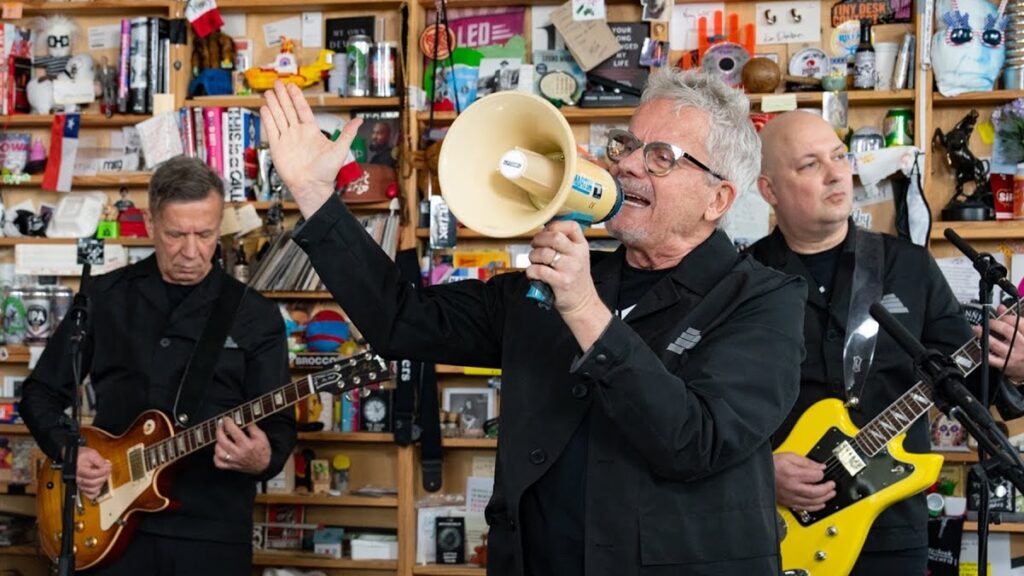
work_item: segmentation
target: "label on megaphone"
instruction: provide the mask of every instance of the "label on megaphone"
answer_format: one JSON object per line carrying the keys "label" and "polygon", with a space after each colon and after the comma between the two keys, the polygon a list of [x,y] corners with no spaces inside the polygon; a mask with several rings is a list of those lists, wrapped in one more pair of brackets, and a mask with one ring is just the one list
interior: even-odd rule
{"label": "label on megaphone", "polygon": [[[617,183],[606,171],[582,158],[576,158],[576,170],[569,183],[571,191],[556,214],[559,219],[572,219],[584,224],[603,221],[612,217],[619,209],[621,201]],[[560,156],[556,159],[517,147],[502,155],[498,166],[501,175],[529,193],[531,201],[539,208],[544,208],[559,194],[565,174],[565,165]],[[606,198],[605,191],[610,188],[614,192]]]}

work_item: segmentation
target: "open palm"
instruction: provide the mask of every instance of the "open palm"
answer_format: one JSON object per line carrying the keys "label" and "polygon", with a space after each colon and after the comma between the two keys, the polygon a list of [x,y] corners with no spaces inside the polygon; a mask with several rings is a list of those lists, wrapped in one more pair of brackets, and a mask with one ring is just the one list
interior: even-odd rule
{"label": "open palm", "polygon": [[303,215],[308,218],[333,194],[335,177],[347,158],[352,141],[361,122],[357,119],[346,124],[340,136],[333,142],[323,135],[305,98],[298,87],[277,81],[272,89],[265,93],[266,104],[260,111],[269,141],[269,146],[274,167],[284,183],[295,198]]}

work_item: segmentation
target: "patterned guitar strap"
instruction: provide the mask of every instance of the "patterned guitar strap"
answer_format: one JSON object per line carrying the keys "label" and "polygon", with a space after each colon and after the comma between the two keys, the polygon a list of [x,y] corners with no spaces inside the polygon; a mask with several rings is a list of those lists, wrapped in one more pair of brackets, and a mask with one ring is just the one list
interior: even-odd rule
{"label": "patterned guitar strap", "polygon": [[846,407],[849,409],[858,407],[873,358],[879,326],[876,320],[870,316],[869,309],[872,303],[881,301],[884,261],[883,244],[881,235],[856,228],[855,249],[855,260],[846,330],[846,337],[843,353],[843,367],[846,396]]}

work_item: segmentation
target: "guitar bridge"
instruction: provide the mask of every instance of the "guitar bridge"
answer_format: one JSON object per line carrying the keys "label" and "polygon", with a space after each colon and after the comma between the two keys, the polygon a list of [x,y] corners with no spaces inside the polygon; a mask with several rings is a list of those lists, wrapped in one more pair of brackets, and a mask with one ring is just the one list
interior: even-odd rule
{"label": "guitar bridge", "polygon": [[866,463],[851,445],[848,441],[843,441],[836,446],[833,451],[833,455],[837,458],[850,476],[854,476],[866,467]]}

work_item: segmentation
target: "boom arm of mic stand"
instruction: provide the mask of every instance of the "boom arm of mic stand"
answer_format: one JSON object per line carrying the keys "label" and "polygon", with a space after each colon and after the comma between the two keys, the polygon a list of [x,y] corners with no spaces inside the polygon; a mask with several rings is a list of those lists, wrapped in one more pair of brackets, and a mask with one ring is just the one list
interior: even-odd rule
{"label": "boom arm of mic stand", "polygon": [[985,430],[964,411],[957,407],[953,407],[948,414],[962,424],[983,448],[984,452],[991,455],[989,460],[979,463],[988,475],[1006,478],[1019,490],[1024,491],[1024,464],[1018,452],[1000,432]]}

